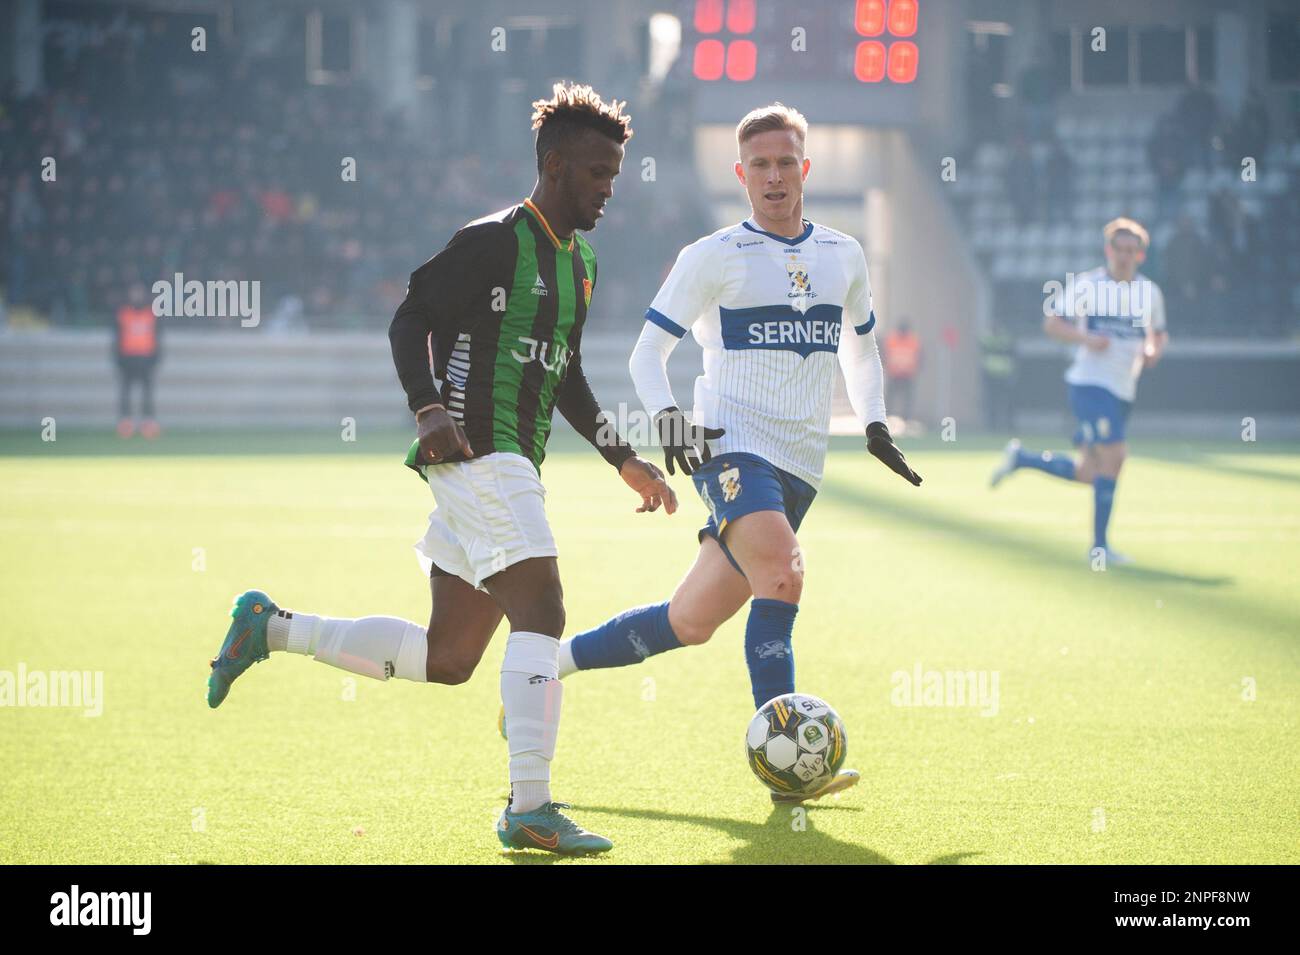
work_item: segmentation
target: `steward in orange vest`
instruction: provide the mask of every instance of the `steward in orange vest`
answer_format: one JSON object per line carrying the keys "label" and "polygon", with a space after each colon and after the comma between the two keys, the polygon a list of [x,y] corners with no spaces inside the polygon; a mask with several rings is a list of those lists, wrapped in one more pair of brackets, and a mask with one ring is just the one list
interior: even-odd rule
{"label": "steward in orange vest", "polygon": [[159,320],[147,302],[144,287],[136,282],[129,291],[128,303],[117,310],[114,328],[114,354],[118,370],[119,386],[119,415],[118,434],[125,439],[135,433],[136,424],[131,411],[131,396],[137,385],[141,393],[141,416],[140,433],[147,438],[157,437],[160,430],[155,418],[153,380],[161,354],[161,329]]}

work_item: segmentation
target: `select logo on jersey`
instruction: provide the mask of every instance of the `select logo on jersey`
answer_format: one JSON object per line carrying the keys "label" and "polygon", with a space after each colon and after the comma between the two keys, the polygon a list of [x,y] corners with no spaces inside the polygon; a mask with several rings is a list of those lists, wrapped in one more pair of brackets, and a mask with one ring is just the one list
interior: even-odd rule
{"label": "select logo on jersey", "polygon": [[549,293],[547,288],[540,275],[539,273],[531,290],[531,294],[541,296],[547,296]]}
{"label": "select logo on jersey", "polygon": [[720,473],[718,479],[722,491],[724,502],[729,503],[733,501],[738,497],[742,490],[739,478],[739,468],[731,468]]}

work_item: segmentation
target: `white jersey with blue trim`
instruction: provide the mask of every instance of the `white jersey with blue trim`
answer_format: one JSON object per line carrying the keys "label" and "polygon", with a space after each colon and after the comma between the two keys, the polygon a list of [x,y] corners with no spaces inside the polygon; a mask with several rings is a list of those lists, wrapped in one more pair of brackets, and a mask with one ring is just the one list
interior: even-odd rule
{"label": "white jersey with blue trim", "polygon": [[869,335],[875,322],[868,271],[861,244],[851,236],[806,220],[801,234],[790,239],[762,230],[753,219],[722,229],[685,247],[645,315],[648,321],[680,338],[690,329],[703,350],[703,373],[695,382],[693,419],[697,424],[726,430],[724,436],[711,443],[716,455],[742,451],[756,454],[816,487],[821,480],[826,452],[837,355],[841,334]]}
{"label": "white jersey with blue trim", "polygon": [[1167,327],[1163,296],[1158,286],[1139,272],[1128,282],[1111,279],[1105,267],[1101,266],[1074,277],[1056,297],[1052,306],[1055,314],[1077,322],[1082,330],[1109,338],[1108,348],[1098,353],[1080,344],[1064,378],[1069,384],[1102,386],[1121,399],[1130,402],[1135,399],[1138,379],[1144,366],[1144,349],[1148,330],[1163,331]]}

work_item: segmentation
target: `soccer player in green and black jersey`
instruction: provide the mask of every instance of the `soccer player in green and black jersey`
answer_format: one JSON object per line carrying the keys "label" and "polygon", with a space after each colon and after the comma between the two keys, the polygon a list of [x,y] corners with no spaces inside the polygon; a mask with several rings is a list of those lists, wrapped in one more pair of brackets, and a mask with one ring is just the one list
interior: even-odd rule
{"label": "soccer player in green and black jersey", "polygon": [[556,407],[642,499],[638,512],[676,511],[676,497],[658,467],[638,457],[601,413],[582,369],[581,340],[597,276],[596,254],[577,230],[592,230],[610,196],[632,128],[618,101],[606,105],[590,87],[557,84],[552,98],[533,103],[539,179],[529,199],[460,228],[445,249],[415,271],[389,331],[395,365],[418,427],[406,463],[426,479],[437,505],[418,550],[431,578],[433,609],[428,627],[389,616],[342,620],[279,609],[261,590],[237,597],[231,628],[210,672],[208,704],[219,706],[235,677],[276,649],[313,655],[322,662],[384,680],[394,676],[419,682],[457,684],[469,679],[503,616],[509,620],[510,631],[501,673],[501,691],[510,750],[511,798],[496,828],[503,846],[573,853],[608,851],[611,842],[576,825],[551,798],[549,782],[562,694],[558,673],[558,642],[566,624],[555,544],[546,519],[539,472]]}

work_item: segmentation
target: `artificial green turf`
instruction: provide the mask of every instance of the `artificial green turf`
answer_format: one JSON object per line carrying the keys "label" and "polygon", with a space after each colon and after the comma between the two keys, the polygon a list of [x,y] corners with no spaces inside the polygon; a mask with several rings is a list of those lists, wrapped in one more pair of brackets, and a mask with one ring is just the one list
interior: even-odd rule
{"label": "artificial green turf", "polygon": [[[639,667],[580,674],[567,681],[554,789],[579,821],[615,840],[608,862],[1175,863],[1297,862],[1298,591],[1300,448],[1139,442],[1119,484],[1112,541],[1140,563],[1098,574],[1086,566],[1091,504],[1087,490],[1028,472],[990,493],[985,480],[997,457],[993,441],[930,442],[908,449],[926,484],[910,488],[848,442],[837,442],[822,490],[801,533],[808,574],[795,637],[800,690],[825,696],[844,717],[860,787],[803,815],[772,807],[743,760],[743,733],[752,709],[742,651],[743,612],[706,646],[661,656]],[[0,862],[344,862],[551,863],[552,856],[501,853],[491,827],[506,794],[504,745],[496,733],[502,629],[471,682],[453,688],[357,678],[307,659],[276,655],[241,678],[217,712],[204,703],[207,662],[222,640],[232,595],[255,585],[286,607],[338,616],[389,614],[425,621],[429,597],[411,548],[433,503],[401,461],[405,436],[373,436],[359,446],[274,436],[168,435],[156,446],[71,434],[50,445],[15,434],[0,439],[0,552],[3,556],[0,670],[103,670],[106,703],[98,719],[62,708],[0,710]],[[677,516],[633,514],[636,498],[595,455],[563,440],[543,468],[573,633],[631,605],[665,599],[692,559],[703,506],[679,476]],[[997,715],[971,707],[894,706],[893,673],[922,669],[998,672]]]}

